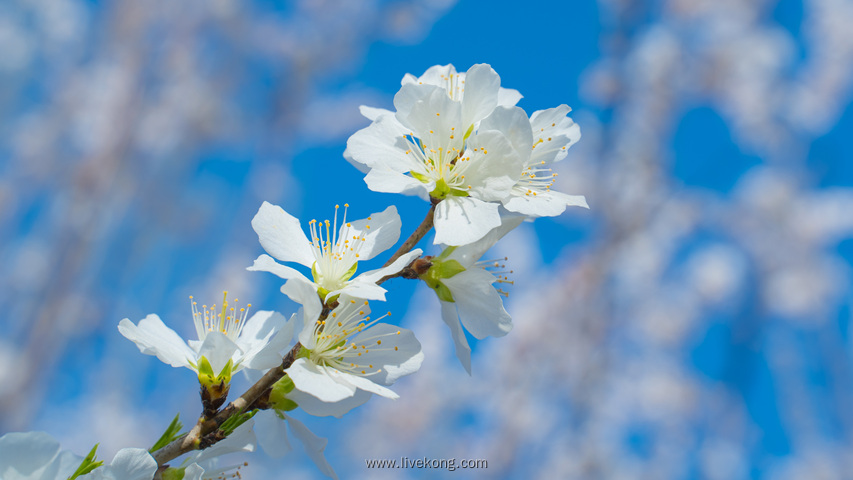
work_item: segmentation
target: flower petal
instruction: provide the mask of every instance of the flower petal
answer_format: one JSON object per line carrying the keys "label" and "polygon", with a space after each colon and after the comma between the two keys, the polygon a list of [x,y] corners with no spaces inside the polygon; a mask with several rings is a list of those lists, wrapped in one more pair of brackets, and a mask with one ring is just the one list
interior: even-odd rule
{"label": "flower petal", "polygon": [[521,157],[519,152],[513,147],[503,133],[495,130],[480,131],[469,139],[468,145],[470,156],[466,162],[465,175],[465,182],[469,185],[468,192],[471,197],[486,201],[499,201],[508,196],[521,175],[525,157]]}
{"label": "flower petal", "polygon": [[275,411],[270,409],[260,411],[252,418],[256,420],[255,429],[255,433],[259,444],[266,454],[273,458],[278,458],[283,456],[292,451],[293,449],[288,438],[285,422],[281,419]]}
{"label": "flower petal", "polygon": [[450,329],[455,346],[455,353],[458,358],[469,375],[471,375],[471,350],[466,337],[459,320],[456,305],[455,303],[441,301],[441,309],[442,319]]}
{"label": "flower petal", "polygon": [[[375,366],[381,366],[381,371],[367,378],[373,382],[391,386],[400,377],[416,372],[420,369],[424,357],[421,345],[411,330],[384,323],[379,323],[360,333],[352,341],[356,344],[368,344],[373,345],[360,359],[361,364],[371,364]],[[382,344],[377,344],[376,338],[381,340]]]}
{"label": "flower petal", "polygon": [[561,105],[554,108],[534,112],[530,118],[530,122],[536,144],[532,152],[530,160],[531,164],[544,162],[551,163],[561,160],[566,157],[568,148],[578,142],[582,136],[579,126],[566,116],[572,109],[566,105]]}
{"label": "flower petal", "polygon": [[371,168],[386,168],[401,173],[414,170],[420,172],[424,170],[414,156],[406,153],[412,146],[404,136],[410,133],[410,128],[405,127],[398,121],[394,115],[381,115],[370,125],[358,131],[348,139],[344,157],[356,166],[361,165]]}
{"label": "flower petal", "polygon": [[281,363],[282,358],[280,352],[289,345],[293,337],[294,329],[294,314],[289,322],[283,315],[276,312],[268,311],[259,311],[248,320],[236,342],[242,353],[237,353],[244,368],[257,369],[267,369],[275,367]]}
{"label": "flower petal", "polygon": [[462,115],[466,131],[469,125],[476,123],[488,116],[498,104],[498,97],[500,86],[500,77],[488,64],[478,64],[473,66],[467,71],[465,79],[465,91],[462,103]]}
{"label": "flower petal", "polygon": [[424,183],[408,175],[387,169],[373,169],[365,176],[364,180],[370,190],[377,192],[388,193],[399,193],[407,195],[418,196],[425,200],[428,200],[428,193],[435,188],[435,182]]}
{"label": "flower petal", "polygon": [[525,217],[520,215],[511,215],[503,214],[501,217],[501,225],[491,230],[482,238],[473,243],[457,247],[448,257],[448,259],[456,260],[463,266],[467,268],[471,266],[481,258],[483,254],[493,246],[506,234],[518,226],[524,221]]}
{"label": "flower petal", "polygon": [[301,273],[294,269],[277,263],[273,258],[266,254],[262,254],[254,261],[253,265],[246,269],[250,271],[263,271],[275,274],[281,278],[286,280],[297,277],[305,277]]}
{"label": "flower petal", "polygon": [[[205,357],[209,362],[213,370],[214,374],[218,375],[238,350],[238,346],[222,332],[216,331],[212,331],[207,334],[198,351],[198,358]],[[240,366],[235,366],[234,371],[239,370]]]}
{"label": "flower petal", "polygon": [[304,392],[312,395],[320,400],[327,402],[336,402],[353,396],[357,388],[350,383],[342,383],[338,381],[329,374],[330,369],[318,366],[304,358],[298,358],[286,371],[293,381],[296,388]]}
{"label": "flower petal", "polygon": [[109,465],[100,467],[88,474],[77,477],[81,480],[151,480],[158,467],[157,463],[147,450],[139,448],[125,448],[116,453],[112,461]]}
{"label": "flower petal", "polygon": [[498,93],[498,106],[515,106],[523,97],[518,90],[505,88],[501,87]]}
{"label": "flower petal", "polygon": [[468,244],[479,240],[492,229],[500,225],[500,216],[497,204],[484,202],[475,198],[451,196],[438,203],[435,211],[434,222],[436,232],[434,243],[455,246]]}
{"label": "flower petal", "polygon": [[[376,282],[388,275],[392,275],[397,273],[410,264],[414,260],[422,254],[422,249],[414,249],[398,258],[391,264],[386,267],[365,272],[353,279],[353,282],[366,283],[364,284],[373,285],[377,287]],[[361,298],[369,300],[374,298],[363,297],[350,293],[350,295],[357,298]],[[384,295],[385,289],[382,289],[382,296],[374,299],[385,300]]]}
{"label": "flower petal", "polygon": [[317,436],[310,431],[305,425],[287,414],[286,418],[292,434],[301,441],[305,447],[306,452],[321,472],[327,476],[336,480],[339,479],[331,466],[325,458],[324,453],[328,440]]}
{"label": "flower petal", "polygon": [[295,262],[308,267],[312,266],[315,260],[309,240],[303,231],[299,220],[286,212],[279,206],[273,205],[264,201],[258,212],[252,220],[251,224],[256,233],[263,248],[271,255],[281,261],[288,262]]}
{"label": "flower petal", "polygon": [[11,477],[14,473],[26,478],[55,460],[60,450],[60,443],[46,432],[27,432],[23,433],[13,432],[0,436],[0,478]]}
{"label": "flower petal", "polygon": [[494,276],[486,270],[479,268],[471,268],[452,277],[441,280],[445,286],[449,288],[457,306],[460,320],[465,328],[477,339],[482,339],[487,336],[500,337],[506,335],[512,328],[511,318],[504,308],[502,302],[501,297],[492,285],[495,280]]}
{"label": "flower petal", "polygon": [[302,305],[303,309],[303,319],[306,324],[311,323],[318,318],[322,310],[322,304],[317,292],[317,287],[314,283],[302,278],[294,278],[286,282],[281,288],[281,291],[292,300]]}
{"label": "flower petal", "polygon": [[352,397],[345,398],[336,402],[324,402],[309,394],[296,389],[294,389],[286,396],[298,404],[300,409],[313,416],[332,416],[340,418],[354,408],[363,404],[369,400],[373,393],[358,389]]}
{"label": "flower petal", "polygon": [[329,367],[325,367],[329,376],[339,382],[348,384],[363,390],[388,398],[395,399],[399,398],[399,395],[387,388],[367,378],[354,375],[336,370]]}
{"label": "flower petal", "polygon": [[[363,236],[365,240],[361,242],[359,261],[369,260],[393,246],[400,237],[401,223],[400,217],[395,206],[391,205],[381,212],[371,214],[368,218],[351,222],[350,232],[355,236]],[[346,227],[344,224],[341,228],[341,236]]]}
{"label": "flower petal", "polygon": [[533,217],[554,216],[562,214],[565,210],[567,206],[579,206],[585,208],[589,208],[584,196],[580,195],[569,195],[559,192],[551,191],[537,193],[536,195],[513,194],[502,202],[505,208],[510,211]]}
{"label": "flower petal", "polygon": [[[519,168],[519,174],[522,166],[527,160],[531,153],[533,142],[533,135],[530,122],[525,112],[521,108],[515,107],[497,107],[491,114],[480,123],[478,131],[483,132],[490,130],[495,130],[500,132],[509,142],[518,155],[521,161]],[[491,145],[485,145],[490,149],[495,150]],[[512,179],[517,180],[517,177]]]}
{"label": "flower petal", "polygon": [[165,326],[157,315],[151,314],[141,320],[137,326],[127,319],[123,319],[119,324],[118,329],[121,334],[135,343],[142,353],[148,355],[154,355],[163,362],[175,367],[184,367],[191,368],[190,361],[195,362],[198,357],[196,352],[189,347],[175,331]]}

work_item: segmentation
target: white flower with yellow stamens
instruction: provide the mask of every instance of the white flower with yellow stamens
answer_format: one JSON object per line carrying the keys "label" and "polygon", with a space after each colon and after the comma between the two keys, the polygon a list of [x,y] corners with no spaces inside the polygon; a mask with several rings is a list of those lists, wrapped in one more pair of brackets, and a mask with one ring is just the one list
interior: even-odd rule
{"label": "white flower with yellow stamens", "polygon": [[390,398],[398,398],[397,394],[386,387],[402,376],[416,372],[420,367],[423,357],[420,344],[410,330],[379,322],[383,317],[371,320],[368,302],[341,295],[338,305],[325,320],[318,320],[319,303],[306,307],[304,325],[298,337],[303,348],[295,361],[286,371],[297,390],[308,394],[324,402],[338,402],[354,396],[360,390]]}
{"label": "white flower with yellow stamens", "polygon": [[[248,270],[270,272],[290,282],[294,281],[308,283],[323,301],[342,294],[369,300],[384,300],[385,289],[375,283],[382,278],[398,272],[421,254],[421,250],[416,249],[400,257],[389,266],[363,273],[353,278],[359,261],[369,260],[394,245],[399,238],[401,222],[395,207],[391,206],[362,220],[347,222],[345,210],[340,230],[337,225],[337,205],[333,222],[310,221],[310,241],[303,231],[299,220],[286,212],[281,207],[264,202],[251,222],[262,246],[270,255],[260,255]],[[291,267],[278,264],[275,259],[285,262],[294,262],[311,269],[312,280]],[[281,291],[288,294],[287,282]],[[302,303],[300,299],[290,296],[293,300]]]}
{"label": "white flower with yellow stamens", "polygon": [[567,150],[579,140],[581,135],[578,125],[566,116],[571,110],[568,106],[562,105],[555,108],[534,112],[530,119],[531,136],[524,132],[512,136],[513,145],[525,158],[523,170],[520,177],[511,190],[511,195],[503,199],[502,203],[507,210],[533,217],[554,216],[561,214],[567,206],[577,206],[589,208],[583,195],[570,195],[551,190],[557,174],[552,172],[550,165],[565,158],[567,154]]}
{"label": "white flower with yellow stamens", "polygon": [[174,367],[186,367],[198,372],[207,361],[214,375],[218,376],[230,362],[229,374],[244,369],[267,369],[280,365],[281,359],[280,352],[293,335],[286,330],[294,328],[281,314],[270,311],[259,311],[247,320],[249,304],[246,308],[229,307],[226,291],[221,309],[214,306],[208,308],[205,304],[200,311],[190,296],[193,319],[198,339],[186,342],[173,330],[165,325],[156,314],[148,315],[136,325],[124,318],[117,326],[121,334],[135,343],[143,354],[154,355],[162,361]]}
{"label": "white flower with yellow stamens", "polygon": [[[365,181],[370,189],[379,192],[413,194],[437,203],[434,216],[437,244],[464,245],[475,241],[500,224],[499,208],[501,200],[509,196],[522,171],[523,159],[508,137],[518,130],[530,130],[529,121],[522,109],[515,107],[496,106],[497,83],[485,104],[470,83],[462,102],[452,98],[444,88],[427,84],[406,84],[395,97],[396,115],[381,115],[369,126],[350,137],[345,155],[351,161],[369,168]],[[468,108],[469,100],[478,106]],[[530,152],[524,151],[525,160]]]}
{"label": "white flower with yellow stamens", "polygon": [[[523,97],[517,90],[500,87],[500,79],[497,73],[487,64],[478,64],[473,66],[466,72],[458,73],[452,63],[444,66],[438,65],[430,67],[424,74],[419,77],[406,73],[401,82],[401,86],[412,85],[430,85],[442,88],[450,98],[463,104],[463,109],[465,113],[465,122],[470,125],[488,116],[496,106],[514,106]],[[405,114],[417,98],[407,88],[403,88],[399,97],[395,99],[395,108]],[[394,114],[388,110],[363,106],[359,109],[364,116],[372,121],[385,114]],[[466,88],[469,93],[466,98]]]}
{"label": "white flower with yellow stamens", "polygon": [[436,292],[441,304],[442,319],[449,326],[455,345],[456,355],[468,373],[471,373],[470,355],[471,351],[464,333],[463,328],[476,338],[482,339],[488,336],[499,337],[506,335],[512,329],[512,319],[503,306],[502,297],[508,294],[494,287],[494,283],[512,283],[503,270],[506,265],[496,260],[480,261],[481,256],[494,245],[497,241],[523,221],[524,216],[507,216],[502,218],[502,224],[475,243],[459,247],[446,247],[441,255],[431,258],[432,266],[420,277]]}

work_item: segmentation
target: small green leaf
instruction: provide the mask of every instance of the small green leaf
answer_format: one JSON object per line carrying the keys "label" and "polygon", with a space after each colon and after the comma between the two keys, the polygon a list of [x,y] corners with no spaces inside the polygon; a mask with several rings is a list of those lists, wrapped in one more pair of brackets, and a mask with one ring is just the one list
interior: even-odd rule
{"label": "small green leaf", "polygon": [[183,480],[185,473],[185,468],[174,468],[170,467],[165,470],[162,474],[162,480]]}
{"label": "small green leaf", "polygon": [[298,407],[297,403],[287,397],[287,394],[291,392],[295,387],[292,379],[288,376],[284,376],[272,386],[269,400],[272,407],[277,410],[290,411]]}
{"label": "small green leaf", "polygon": [[253,416],[260,410],[256,409],[251,411],[238,414],[231,417],[224,421],[222,425],[218,428],[227,436],[234,432],[234,430],[247,421],[253,417]]}
{"label": "small green leaf", "polygon": [[87,474],[104,464],[105,462],[96,460],[96,451],[99,445],[100,444],[95,444],[95,445],[81,463],[81,464],[77,469],[67,480],[73,480],[80,476]]}
{"label": "small green leaf", "polygon": [[179,419],[179,414],[176,414],[175,418],[171,422],[162,435],[149,450],[150,454],[162,448],[170,443],[180,437],[180,433],[179,433],[183,426]]}

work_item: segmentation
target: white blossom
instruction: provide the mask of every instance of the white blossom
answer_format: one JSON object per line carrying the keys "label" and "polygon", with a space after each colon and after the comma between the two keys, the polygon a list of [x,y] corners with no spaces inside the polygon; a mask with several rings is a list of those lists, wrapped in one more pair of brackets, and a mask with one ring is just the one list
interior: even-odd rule
{"label": "white blossom", "polygon": [[274,311],[259,311],[247,320],[248,311],[244,307],[237,311],[235,307],[229,307],[226,294],[220,311],[214,305],[209,308],[205,304],[200,311],[191,296],[192,314],[198,339],[186,342],[173,330],[165,325],[156,314],[150,314],[135,325],[128,319],[123,319],[118,327],[121,334],[135,343],[142,353],[155,356],[162,361],[174,367],[186,367],[198,372],[202,356],[209,362],[215,374],[219,374],[228,363],[232,361],[232,373],[244,368],[257,369],[266,369],[274,367],[282,361],[279,352],[293,334],[282,331],[287,325],[285,317]]}
{"label": "white blossom", "polygon": [[[344,293],[353,297],[371,300],[385,300],[385,289],[375,283],[384,276],[397,273],[421,253],[419,248],[401,256],[389,266],[363,273],[353,278],[359,261],[370,260],[396,243],[400,235],[401,222],[395,207],[391,206],[362,220],[347,222],[345,210],[340,231],[337,226],[337,205],[333,221],[318,222],[314,219],[310,223],[311,240],[306,236],[298,219],[289,214],[281,207],[264,202],[251,222],[263,248],[271,255],[260,255],[248,270],[270,272],[290,282],[296,280],[307,282],[323,301]],[[277,263],[275,259],[299,264],[311,269],[312,280],[291,267]],[[287,294],[287,282],[281,291]]]}

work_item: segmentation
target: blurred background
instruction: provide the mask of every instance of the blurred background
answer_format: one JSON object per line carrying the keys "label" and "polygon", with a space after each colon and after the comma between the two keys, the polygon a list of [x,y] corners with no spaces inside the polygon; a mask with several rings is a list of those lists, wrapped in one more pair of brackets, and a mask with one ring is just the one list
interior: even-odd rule
{"label": "blurred background", "polygon": [[[434,470],[367,470],[365,458],[487,459],[488,469],[452,472],[457,478],[724,479],[846,479],[853,470],[853,347],[850,340],[853,245],[853,5],[847,0],[502,1],[442,0],[167,1],[6,0],[0,8],[0,432],[45,429],[81,456],[99,441],[103,459],[125,446],[151,446],[177,411],[190,424],[200,412],[194,375],[143,355],[116,331],[119,320],[157,313],[177,332],[193,336],[188,294],[213,304],[224,290],[259,309],[295,312],[272,275],[244,270],[262,250],[249,222],[264,199],[304,220],[330,218],[335,204],[349,202],[351,219],[397,204],[407,236],[428,209],[421,200],[369,192],[358,171],[341,158],[347,137],[369,123],[357,112],[360,104],[389,108],[404,73],[422,74],[431,65],[452,63],[462,72],[475,63],[491,63],[507,87],[520,90],[527,113],[567,103],[584,136],[558,167],[557,190],[586,195],[591,208],[521,226],[495,248],[494,257],[508,255],[515,283],[506,302],[516,327],[507,337],[474,342],[473,377],[459,365],[432,291],[402,278],[386,283],[392,318],[415,331],[427,353],[422,371],[395,384],[400,400],[374,399],[340,420],[295,414],[329,442],[327,457],[341,478],[438,478],[452,474]],[[299,448],[283,460],[250,454],[242,478],[321,478]]]}

